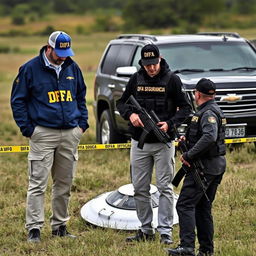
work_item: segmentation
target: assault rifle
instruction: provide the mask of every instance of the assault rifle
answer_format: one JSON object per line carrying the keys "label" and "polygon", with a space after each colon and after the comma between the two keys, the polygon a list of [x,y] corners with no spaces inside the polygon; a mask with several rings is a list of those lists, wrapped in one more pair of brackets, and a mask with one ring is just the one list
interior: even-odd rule
{"label": "assault rifle", "polygon": [[169,141],[170,143],[170,136],[165,132],[160,129],[157,125],[158,122],[160,122],[159,118],[153,110],[151,110],[149,114],[146,110],[147,109],[142,108],[133,95],[131,95],[128,100],[132,103],[139,112],[139,116],[141,120],[144,125],[143,130],[143,132],[139,140],[138,147],[138,148],[142,149],[143,147],[146,136],[152,131],[158,139],[160,142],[164,143],[170,148],[168,144]]}
{"label": "assault rifle", "polygon": [[[203,172],[204,168],[202,161],[199,159],[195,161],[190,162],[191,166],[190,167],[186,165],[183,164],[182,166],[178,171],[172,181],[172,184],[177,188],[179,184],[183,177],[184,177],[186,173],[191,172],[196,183],[202,190],[208,202],[209,201],[210,201],[206,193],[207,185],[207,181],[205,177]],[[179,141],[178,148],[182,154],[188,151],[186,143],[183,139],[180,143]],[[174,124],[174,130],[177,138],[180,138],[180,135],[178,131],[176,126]]]}

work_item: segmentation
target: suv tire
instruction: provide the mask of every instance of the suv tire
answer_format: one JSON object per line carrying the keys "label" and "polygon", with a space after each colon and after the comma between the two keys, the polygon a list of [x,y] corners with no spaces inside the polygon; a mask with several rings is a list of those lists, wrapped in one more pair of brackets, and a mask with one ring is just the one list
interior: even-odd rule
{"label": "suv tire", "polygon": [[118,142],[126,142],[127,140],[127,138],[121,135],[116,132],[112,123],[111,118],[110,112],[107,108],[107,110],[104,110],[101,116],[99,126],[99,139],[100,143],[105,144],[113,143]]}

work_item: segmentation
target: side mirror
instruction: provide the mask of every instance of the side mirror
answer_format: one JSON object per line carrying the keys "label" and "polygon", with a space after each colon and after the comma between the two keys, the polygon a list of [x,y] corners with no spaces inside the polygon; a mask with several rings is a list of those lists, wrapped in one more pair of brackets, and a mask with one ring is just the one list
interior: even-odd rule
{"label": "side mirror", "polygon": [[127,66],[123,67],[118,67],[116,70],[117,77],[118,76],[120,76],[129,77],[135,73],[136,71],[137,73],[137,68],[134,66]]}

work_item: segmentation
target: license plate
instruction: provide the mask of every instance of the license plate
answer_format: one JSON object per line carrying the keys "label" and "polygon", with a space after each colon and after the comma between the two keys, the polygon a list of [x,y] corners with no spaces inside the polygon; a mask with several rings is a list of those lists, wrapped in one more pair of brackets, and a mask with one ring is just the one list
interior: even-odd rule
{"label": "license plate", "polygon": [[226,127],[226,130],[225,134],[226,138],[241,137],[245,137],[245,127]]}

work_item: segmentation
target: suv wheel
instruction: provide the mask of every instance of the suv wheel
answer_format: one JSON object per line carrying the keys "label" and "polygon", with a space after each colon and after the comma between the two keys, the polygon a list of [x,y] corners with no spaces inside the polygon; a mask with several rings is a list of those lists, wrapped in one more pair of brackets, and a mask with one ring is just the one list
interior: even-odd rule
{"label": "suv wheel", "polygon": [[127,139],[123,136],[117,133],[114,128],[112,123],[110,114],[109,110],[104,110],[102,114],[100,119],[99,130],[99,135],[100,143],[105,144],[113,143],[118,142],[125,142],[126,140]]}

